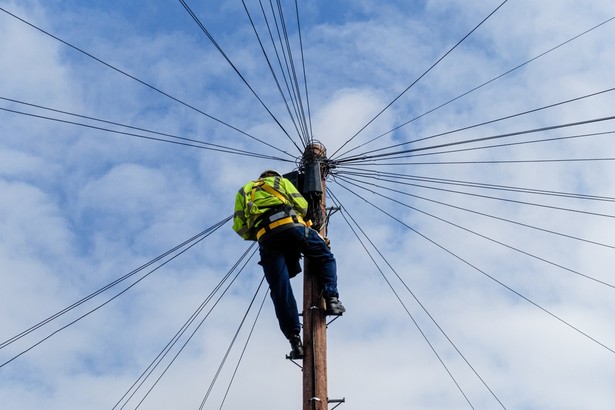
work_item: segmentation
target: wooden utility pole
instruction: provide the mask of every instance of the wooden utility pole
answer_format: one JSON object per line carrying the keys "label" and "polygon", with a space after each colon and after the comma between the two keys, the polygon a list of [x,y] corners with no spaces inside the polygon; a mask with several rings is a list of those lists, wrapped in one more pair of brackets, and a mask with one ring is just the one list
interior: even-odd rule
{"label": "wooden utility pole", "polygon": [[[309,259],[305,257],[304,264],[303,330],[304,355],[303,368],[303,410],[328,410],[326,336],[326,324],[325,303],[321,293],[321,286],[318,282],[317,275],[313,272]],[[304,163],[312,161],[311,165],[317,162],[319,167],[324,163],[320,160],[326,159],[326,148],[320,144],[314,143],[307,146],[304,155]],[[326,172],[318,172],[321,178],[322,193],[319,204],[310,204],[318,208],[311,211],[320,212],[320,220],[324,221],[326,217],[325,196],[326,189],[325,182]],[[322,223],[318,228],[321,235],[326,238],[326,223]]]}

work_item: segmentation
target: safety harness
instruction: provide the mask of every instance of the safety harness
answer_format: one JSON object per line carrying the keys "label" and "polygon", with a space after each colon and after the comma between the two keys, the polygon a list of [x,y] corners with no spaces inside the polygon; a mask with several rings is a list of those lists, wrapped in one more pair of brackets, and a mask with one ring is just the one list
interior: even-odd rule
{"label": "safety harness", "polygon": [[257,231],[256,235],[257,241],[264,234],[280,226],[292,223],[296,223],[309,226],[293,208],[288,199],[280,192],[273,187],[267,184],[262,180],[256,180],[253,185],[250,196],[251,201],[253,204],[255,197],[255,193],[259,187],[268,193],[274,196],[282,202],[283,204],[272,208],[263,214],[260,221],[262,227]]}

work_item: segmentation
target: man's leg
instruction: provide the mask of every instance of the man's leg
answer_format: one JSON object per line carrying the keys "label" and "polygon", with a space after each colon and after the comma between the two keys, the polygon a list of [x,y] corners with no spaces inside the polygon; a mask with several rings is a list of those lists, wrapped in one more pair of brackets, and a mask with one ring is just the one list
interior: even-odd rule
{"label": "man's leg", "polygon": [[323,288],[323,292],[324,296],[338,296],[336,265],[336,261],[334,256],[325,242],[314,229],[307,229],[305,235],[304,246],[302,250],[305,256],[311,259],[316,265],[318,278]]}
{"label": "man's leg", "polygon": [[336,263],[335,259],[328,246],[315,230],[311,229],[306,229],[304,236],[304,246],[303,251],[305,256],[308,257],[316,263],[316,273],[323,288],[323,296],[326,302],[326,313],[329,315],[340,315],[344,313],[345,309],[338,298]]}
{"label": "man's leg", "polygon": [[276,249],[266,245],[261,245],[260,251],[261,261],[265,276],[270,288],[270,293],[281,330],[288,339],[300,333],[301,326],[299,320],[297,305],[290,282],[288,271],[286,266],[284,254]]}

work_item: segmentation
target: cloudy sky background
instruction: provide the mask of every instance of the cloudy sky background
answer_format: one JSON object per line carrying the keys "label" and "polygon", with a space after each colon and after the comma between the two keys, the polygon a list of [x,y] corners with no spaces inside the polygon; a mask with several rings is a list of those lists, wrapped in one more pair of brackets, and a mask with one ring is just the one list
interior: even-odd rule
{"label": "cloudy sky background", "polygon": [[[112,409],[249,247],[226,225],[116,299],[18,357],[25,350],[100,305],[155,268],[157,263],[11,344],[2,343],[230,216],[236,189],[268,167],[291,172],[300,153],[178,2],[68,1],[0,1],[0,175],[0,362],[0,383],[0,401],[6,409]],[[612,161],[522,162],[517,161],[615,157],[611,134],[588,137],[356,164],[366,170],[604,197],[601,201],[410,181],[422,187],[393,184],[383,179],[362,178],[370,192],[350,184],[348,169],[340,166],[328,184],[344,210],[331,217],[330,236],[338,262],[341,297],[349,312],[329,326],[329,396],[348,401],[340,408],[435,409],[611,409],[615,406],[614,253],[614,167]],[[511,0],[338,153],[357,154],[434,135],[614,88],[613,20],[466,96],[389,134],[394,128],[518,66],[615,16],[615,4],[606,0],[588,2]],[[332,155],[501,3],[497,1],[374,2],[366,1],[321,1],[299,6],[314,137],[324,143]],[[253,257],[139,409],[199,408],[263,276]],[[223,408],[301,408],[301,371],[283,357],[288,350],[267,297]],[[240,1],[188,2],[210,33],[291,136],[300,145]],[[613,93],[606,94],[390,150],[422,147],[613,116]],[[159,138],[167,138],[22,104],[31,104],[283,159],[256,158],[161,142],[27,116],[10,110]],[[203,408],[219,408],[265,292],[262,288]],[[455,149],[615,131],[611,120],[451,148]],[[25,24],[7,11],[124,72],[180,100],[181,104]],[[177,351],[176,347],[124,407],[135,408]],[[378,264],[377,268],[345,221],[355,219],[369,239],[361,238]],[[299,51],[292,9],[285,4],[293,53]],[[258,2],[247,2],[260,31],[263,27]],[[404,285],[409,288],[456,347],[449,343]],[[452,375],[454,382],[415,325],[414,319]],[[217,295],[197,319],[198,323],[213,305]],[[233,129],[198,112],[195,108],[230,125]],[[302,280],[295,280],[298,297]]]}

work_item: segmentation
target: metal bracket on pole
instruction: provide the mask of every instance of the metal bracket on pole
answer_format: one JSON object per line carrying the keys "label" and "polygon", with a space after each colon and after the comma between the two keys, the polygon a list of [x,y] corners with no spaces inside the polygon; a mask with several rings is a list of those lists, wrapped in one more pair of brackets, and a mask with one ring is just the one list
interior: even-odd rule
{"label": "metal bracket on pole", "polygon": [[334,403],[338,403],[330,410],[333,410],[340,406],[341,404],[345,403],[345,398],[341,398],[343,399],[328,399],[328,402],[329,404]]}
{"label": "metal bracket on pole", "polygon": [[341,315],[335,315],[335,317],[333,319],[326,323],[327,327],[332,323],[341,317],[343,315],[339,314]]}
{"label": "metal bracket on pole", "polygon": [[285,355],[286,359],[290,361],[300,369],[303,370],[303,366],[302,366],[298,363],[297,362],[294,358],[293,360],[289,355]]}

